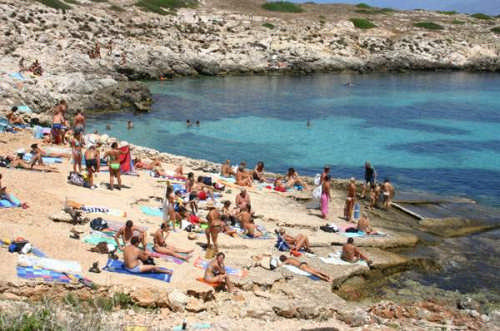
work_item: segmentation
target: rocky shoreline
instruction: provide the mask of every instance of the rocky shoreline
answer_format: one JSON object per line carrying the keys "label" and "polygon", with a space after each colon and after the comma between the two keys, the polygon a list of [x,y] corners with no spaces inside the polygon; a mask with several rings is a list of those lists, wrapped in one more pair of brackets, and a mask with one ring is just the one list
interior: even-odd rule
{"label": "rocky shoreline", "polygon": [[[395,11],[369,17],[378,27],[367,30],[357,29],[348,17],[360,17],[353,6],[304,5],[307,15],[277,14],[260,10],[250,14],[237,6],[231,12],[215,1],[202,2],[197,9],[180,9],[176,15],[165,16],[141,11],[132,1],[116,0],[111,4],[122,6],[123,11],[112,11],[108,2],[80,1],[67,11],[52,9],[37,2],[7,0],[0,3],[0,33],[5,36],[0,42],[0,73],[4,76],[0,83],[0,93],[4,107],[22,104],[29,106],[35,113],[46,113],[59,99],[67,99],[71,110],[102,111],[124,110],[147,111],[151,106],[151,94],[139,80],[155,80],[198,75],[256,74],[333,72],[416,71],[462,70],[496,72],[500,71],[500,37],[490,30],[500,19],[480,20],[461,14],[451,16],[429,11]],[[24,80],[10,76],[18,71],[18,63],[23,57],[27,65],[38,58],[45,72],[41,77],[25,76]],[[445,29],[437,31],[416,28],[413,23],[424,20],[439,22]],[[97,42],[101,43],[101,57],[91,59],[88,54]],[[112,49],[106,48],[111,40]]]}

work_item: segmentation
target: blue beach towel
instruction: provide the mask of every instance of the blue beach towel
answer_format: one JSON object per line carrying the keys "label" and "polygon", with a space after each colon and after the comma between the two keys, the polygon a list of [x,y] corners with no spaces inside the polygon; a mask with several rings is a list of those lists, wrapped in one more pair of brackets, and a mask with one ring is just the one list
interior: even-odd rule
{"label": "blue beach towel", "polygon": [[141,206],[140,207],[141,211],[145,214],[149,216],[163,217],[163,213],[161,209],[157,207]]}
{"label": "blue beach towel", "polygon": [[[4,199],[1,199],[0,202],[0,208],[6,208],[19,207],[21,204],[21,202],[15,197],[11,194],[10,195],[10,200],[12,200],[12,202],[8,200]],[[13,202],[15,203],[12,203]]]}
{"label": "blue beach towel", "polygon": [[14,73],[10,73],[9,76],[15,79],[23,81],[26,79],[20,72],[12,72]]}
{"label": "blue beach towel", "polygon": [[[62,159],[61,158],[51,157],[42,157],[43,162],[46,164],[62,163]],[[32,158],[32,154],[31,153],[27,153],[23,156],[23,160],[27,162],[30,162]]]}
{"label": "blue beach towel", "polygon": [[357,231],[359,232],[341,232],[342,235],[349,238],[362,237],[366,235],[366,233],[362,231]]}
{"label": "blue beach towel", "polygon": [[21,105],[19,106],[18,107],[18,111],[21,112],[28,114],[31,114],[32,112],[31,108],[25,105]]}
{"label": "blue beach towel", "polygon": [[[17,266],[16,268],[18,277],[26,279],[43,280],[41,281],[50,282],[71,283],[71,278],[67,274],[54,271],[42,268],[34,267],[28,266],[30,267]],[[73,276],[77,278],[82,278],[78,274]]]}
{"label": "blue beach towel", "polygon": [[[125,269],[122,261],[118,260],[109,259],[106,265],[103,269],[109,272],[113,272],[118,273],[131,275],[148,278],[154,279],[166,282],[170,282],[172,276],[171,274],[155,273],[132,273]],[[169,269],[161,268],[163,269],[173,271]]]}

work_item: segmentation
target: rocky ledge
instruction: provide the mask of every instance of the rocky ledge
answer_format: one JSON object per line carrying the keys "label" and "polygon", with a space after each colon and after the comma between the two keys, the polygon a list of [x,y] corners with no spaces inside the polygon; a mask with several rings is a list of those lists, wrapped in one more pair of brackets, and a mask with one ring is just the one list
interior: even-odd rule
{"label": "rocky ledge", "polygon": [[[304,5],[305,14],[278,14],[261,10],[259,1],[248,2],[257,9],[246,12],[239,1],[234,1],[234,8],[231,12],[215,0],[200,3],[197,9],[181,9],[174,15],[165,16],[141,11],[132,0],[116,0],[108,2],[97,2],[85,0],[72,2],[71,9],[63,11],[47,7],[38,2],[6,0],[0,4],[0,55],[0,75],[0,94],[4,99],[4,106],[25,104],[37,112],[46,112],[58,99],[66,99],[71,104],[71,110],[122,110],[148,111],[151,105],[151,95],[144,85],[133,81],[150,79],[154,80],[190,75],[257,74],[280,72],[309,73],[321,71],[354,71],[359,72],[382,71],[439,70],[500,71],[500,37],[491,30],[500,23],[498,18],[483,20],[460,14],[450,16],[434,12],[420,11],[388,11],[369,17],[377,26],[371,29],[357,29],[350,20],[351,17],[368,16],[351,6]],[[27,66],[35,59],[39,60],[45,73],[40,77],[25,76],[25,80],[10,75],[18,71],[21,57]],[[415,22],[430,21],[441,24],[442,30],[428,30],[414,26]],[[97,42],[101,43],[101,58],[90,58],[88,54]]]}

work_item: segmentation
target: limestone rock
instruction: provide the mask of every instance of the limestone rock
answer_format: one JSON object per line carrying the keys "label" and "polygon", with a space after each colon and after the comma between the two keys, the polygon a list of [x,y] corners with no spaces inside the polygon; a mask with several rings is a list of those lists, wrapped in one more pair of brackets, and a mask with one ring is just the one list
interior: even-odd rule
{"label": "limestone rock", "polygon": [[185,309],[190,312],[198,313],[206,310],[207,308],[205,304],[200,300],[192,298],[187,303]]}
{"label": "limestone rock", "polygon": [[150,289],[146,288],[139,288],[131,293],[130,295],[133,301],[138,305],[142,307],[155,307],[156,304],[154,292]]}
{"label": "limestone rock", "polygon": [[185,308],[190,299],[184,293],[179,290],[176,289],[174,290],[168,294],[168,298],[170,305],[170,309],[175,312],[180,312],[184,311]]}

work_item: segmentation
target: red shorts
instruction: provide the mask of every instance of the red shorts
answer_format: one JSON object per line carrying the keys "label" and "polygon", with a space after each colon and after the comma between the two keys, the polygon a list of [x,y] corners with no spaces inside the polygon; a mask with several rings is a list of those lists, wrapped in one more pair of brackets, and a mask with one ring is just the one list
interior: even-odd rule
{"label": "red shorts", "polygon": [[207,199],[207,195],[204,191],[200,191],[199,193],[198,191],[198,199],[201,200],[205,200]]}

